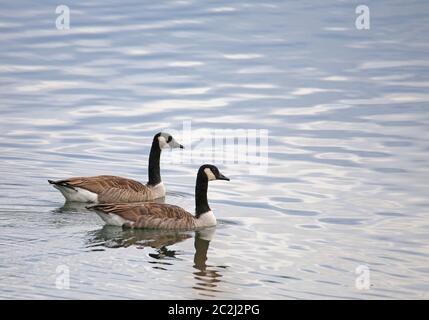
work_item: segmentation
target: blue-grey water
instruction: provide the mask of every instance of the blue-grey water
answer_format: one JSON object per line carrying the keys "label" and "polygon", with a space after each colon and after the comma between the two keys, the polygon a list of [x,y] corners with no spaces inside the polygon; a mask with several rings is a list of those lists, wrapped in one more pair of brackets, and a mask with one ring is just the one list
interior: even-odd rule
{"label": "blue-grey water", "polygon": [[[0,27],[0,298],[108,299],[121,298],[163,299],[266,299],[325,298],[354,299],[429,298],[429,110],[429,3],[425,1],[370,1],[370,30],[358,30],[355,25],[357,1],[138,1],[70,1],[70,30],[56,29],[56,1],[1,1]],[[161,163],[163,180],[168,189],[165,201],[193,210],[195,173],[199,165],[212,159],[189,160],[191,152],[198,151],[198,141],[211,135],[214,129],[268,130],[268,166],[265,173],[251,163],[221,163],[217,165],[232,181],[210,183],[208,200],[220,223],[210,236],[188,232],[125,231],[114,227],[104,227],[99,217],[80,206],[64,205],[64,199],[46,180],[85,175],[113,174],[147,182],[147,163],[152,134],[162,130],[181,132],[184,122],[192,124],[192,138],[181,137],[186,150],[164,152]]]}

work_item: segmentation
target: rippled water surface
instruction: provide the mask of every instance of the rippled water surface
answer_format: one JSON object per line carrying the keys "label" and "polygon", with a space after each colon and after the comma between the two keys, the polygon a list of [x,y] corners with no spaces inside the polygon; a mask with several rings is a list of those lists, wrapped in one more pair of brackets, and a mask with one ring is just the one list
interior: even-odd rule
{"label": "rippled water surface", "polygon": [[[250,299],[257,298],[429,298],[429,155],[429,59],[428,1],[372,1],[370,30],[355,29],[355,1],[265,1],[183,1],[75,1],[71,6],[71,30],[56,30],[55,1],[12,1],[1,4],[0,25],[0,298],[144,298]],[[203,233],[187,232],[123,231],[119,228],[103,226],[101,219],[81,206],[65,205],[60,193],[47,184],[47,180],[80,175],[114,174],[147,182],[147,161],[152,135],[161,130],[182,130],[183,121],[192,121],[192,139],[182,138],[187,149],[162,154],[162,177],[169,190],[165,201],[192,210],[196,168],[209,160],[185,161],[201,139],[215,129],[268,129],[268,171],[262,175],[252,164],[219,163],[220,170],[232,180],[213,183],[209,186],[209,201],[220,225]],[[355,284],[359,265],[370,268],[370,290],[360,290]],[[69,269],[70,289],[56,288],[65,266]],[[172,163],[172,158],[181,156],[184,163]]]}

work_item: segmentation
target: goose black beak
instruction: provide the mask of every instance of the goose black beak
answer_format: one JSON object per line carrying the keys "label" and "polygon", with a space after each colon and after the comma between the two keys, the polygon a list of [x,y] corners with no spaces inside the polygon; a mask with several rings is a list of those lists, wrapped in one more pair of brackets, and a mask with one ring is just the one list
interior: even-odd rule
{"label": "goose black beak", "polygon": [[184,146],[180,144],[179,147],[180,149],[184,149]]}
{"label": "goose black beak", "polygon": [[230,181],[230,179],[222,174],[219,173],[219,177],[218,175],[217,180],[223,180]]}

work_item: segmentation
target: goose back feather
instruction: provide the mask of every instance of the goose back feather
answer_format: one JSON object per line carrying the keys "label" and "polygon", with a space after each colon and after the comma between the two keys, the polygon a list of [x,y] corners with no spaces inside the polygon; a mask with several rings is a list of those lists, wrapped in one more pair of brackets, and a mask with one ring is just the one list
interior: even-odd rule
{"label": "goose back feather", "polygon": [[115,216],[119,216],[124,227],[136,228],[159,229],[173,230],[174,229],[181,229],[185,230],[194,229],[197,227],[196,219],[193,215],[180,207],[174,205],[149,202],[144,203],[130,203],[102,204],[90,206],[87,209],[95,210],[100,216],[105,221]]}
{"label": "goose back feather", "polygon": [[59,188],[66,188],[70,190],[69,193],[78,192],[80,188],[88,191],[97,195],[97,202],[101,203],[128,202],[140,202],[155,199],[156,196],[151,188],[137,181],[130,179],[115,176],[101,175],[102,176],[84,177],[77,177],[56,181],[49,181]]}

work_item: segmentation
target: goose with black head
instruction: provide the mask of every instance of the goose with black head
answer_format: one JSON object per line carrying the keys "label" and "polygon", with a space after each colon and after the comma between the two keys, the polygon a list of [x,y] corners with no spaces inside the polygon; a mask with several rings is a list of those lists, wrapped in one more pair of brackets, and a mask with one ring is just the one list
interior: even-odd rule
{"label": "goose with black head", "polygon": [[155,135],[153,139],[149,157],[148,173],[149,179],[146,185],[134,180],[116,176],[105,175],[86,177],[75,177],[56,181],[48,180],[48,182],[61,192],[67,201],[73,202],[94,203],[116,203],[114,202],[126,203],[148,201],[154,200],[165,196],[165,188],[160,176],[160,159],[161,151],[166,148],[185,148],[175,140],[170,134],[161,132]]}
{"label": "goose with black head", "polygon": [[205,164],[199,168],[197,175],[195,191],[195,214],[192,214],[184,209],[174,205],[150,202],[144,203],[129,203],[103,204],[88,206],[87,208],[94,211],[104,220],[106,224],[131,228],[163,229],[174,230],[190,230],[213,226],[217,223],[216,218],[213,213],[208,204],[207,198],[208,182],[214,180],[225,180],[229,181],[229,179],[219,172],[218,168],[213,165]]}

